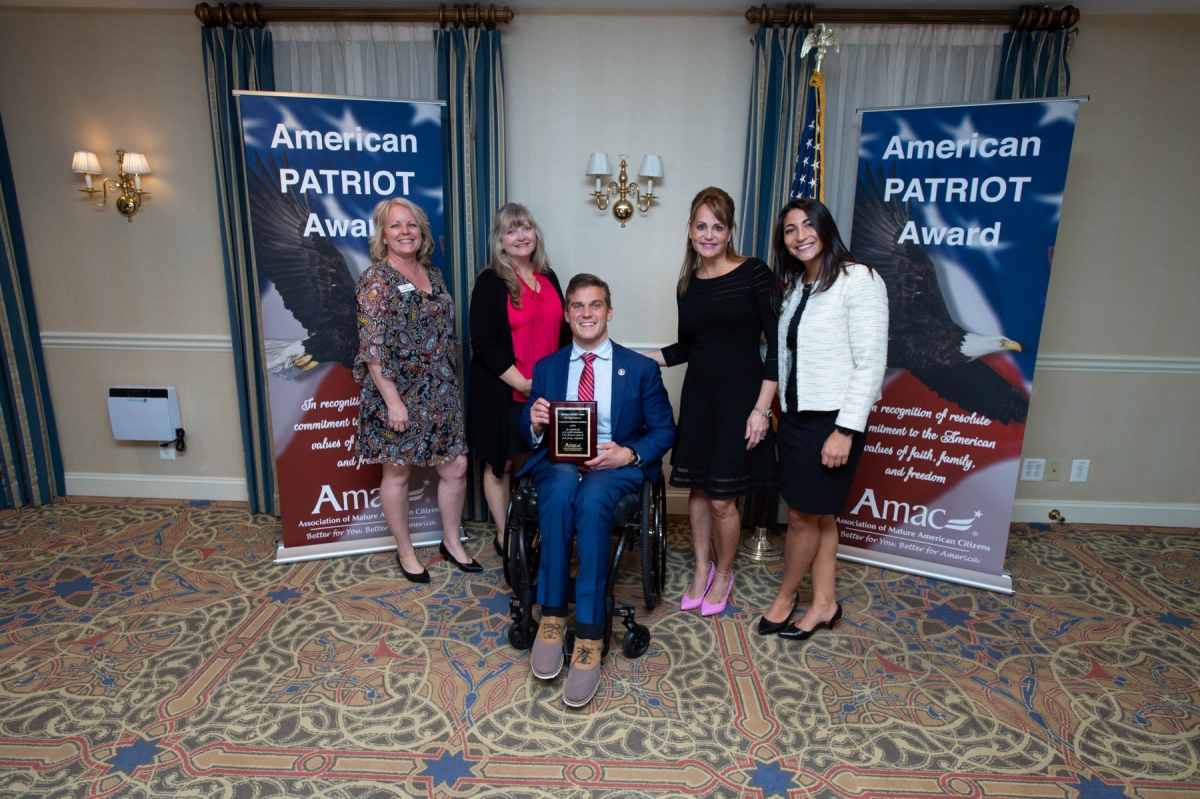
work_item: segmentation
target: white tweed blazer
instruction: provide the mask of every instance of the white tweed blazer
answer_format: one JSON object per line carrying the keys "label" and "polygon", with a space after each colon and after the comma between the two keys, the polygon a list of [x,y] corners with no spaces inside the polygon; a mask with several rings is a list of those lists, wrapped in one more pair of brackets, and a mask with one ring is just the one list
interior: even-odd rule
{"label": "white tweed blazer", "polygon": [[[782,410],[840,411],[836,423],[842,427],[864,432],[870,408],[879,399],[887,360],[889,312],[887,289],[882,278],[862,264],[850,264],[829,289],[811,294],[799,323],[797,338],[799,353],[787,350],[787,332],[803,293],[798,285],[784,298],[778,327],[779,396]],[[788,409],[786,395],[787,380],[792,368],[796,368],[798,408]]]}

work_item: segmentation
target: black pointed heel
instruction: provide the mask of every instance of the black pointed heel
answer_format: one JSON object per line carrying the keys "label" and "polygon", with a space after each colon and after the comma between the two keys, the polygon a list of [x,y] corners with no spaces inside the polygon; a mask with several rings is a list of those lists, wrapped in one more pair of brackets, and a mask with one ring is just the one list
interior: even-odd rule
{"label": "black pointed heel", "polygon": [[765,615],[759,619],[757,627],[757,633],[761,636],[767,636],[777,634],[788,626],[797,606],[798,602],[794,601],[793,605],[786,618],[779,622],[772,622],[766,619]]}
{"label": "black pointed heel", "polygon": [[397,560],[401,570],[407,580],[412,583],[425,584],[429,583],[431,579],[428,570],[423,567],[421,572],[415,573],[410,572],[405,569],[397,553]]}
{"label": "black pointed heel", "polygon": [[818,623],[812,630],[804,630],[794,626],[791,626],[778,632],[777,635],[782,638],[790,640],[803,641],[808,639],[818,630],[825,626],[832,631],[834,626],[842,617],[842,606],[838,602],[836,611],[832,618],[827,622]]}
{"label": "black pointed heel", "polygon": [[439,552],[446,561],[452,564],[461,571],[470,573],[483,572],[483,567],[473,559],[466,563],[457,561],[451,554],[443,542],[439,546]]}

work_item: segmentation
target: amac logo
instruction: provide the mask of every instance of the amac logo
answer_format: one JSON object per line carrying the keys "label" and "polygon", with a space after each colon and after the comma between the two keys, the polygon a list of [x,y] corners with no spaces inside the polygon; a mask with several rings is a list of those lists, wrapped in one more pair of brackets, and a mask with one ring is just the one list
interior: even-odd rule
{"label": "amac logo", "polygon": [[892,500],[884,500],[881,507],[878,502],[873,489],[868,488],[851,511],[851,515],[859,515],[862,508],[866,507],[874,518],[894,522],[926,527],[938,530],[947,529],[962,532],[969,530],[976,520],[983,514],[977,510],[972,517],[961,519],[949,519],[940,524],[938,520],[948,515],[945,509],[936,507],[932,508],[920,504],[912,505],[908,503]]}

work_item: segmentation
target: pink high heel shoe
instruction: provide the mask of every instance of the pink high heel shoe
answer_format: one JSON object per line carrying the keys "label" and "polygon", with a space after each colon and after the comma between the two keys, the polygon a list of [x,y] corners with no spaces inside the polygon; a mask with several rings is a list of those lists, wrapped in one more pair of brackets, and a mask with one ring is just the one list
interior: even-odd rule
{"label": "pink high heel shoe", "polygon": [[731,567],[729,574],[729,580],[725,594],[723,598],[719,603],[711,604],[702,598],[701,605],[701,616],[710,616],[719,614],[725,610],[732,591],[735,576]]}
{"label": "pink high heel shoe", "polygon": [[699,608],[712,583],[715,576],[715,564],[710,560],[710,569],[706,584],[700,598],[694,599],[688,597],[686,587],[680,603],[680,608],[685,611]]}

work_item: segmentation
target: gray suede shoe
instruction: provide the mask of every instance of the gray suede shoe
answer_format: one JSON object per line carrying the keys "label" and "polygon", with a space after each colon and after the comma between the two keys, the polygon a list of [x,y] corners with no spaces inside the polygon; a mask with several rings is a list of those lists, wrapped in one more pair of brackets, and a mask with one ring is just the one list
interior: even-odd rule
{"label": "gray suede shoe", "polygon": [[563,701],[569,707],[582,707],[590,703],[599,685],[603,647],[603,640],[577,638],[571,664],[563,686]]}
{"label": "gray suede shoe", "polygon": [[535,677],[545,680],[554,679],[560,672],[564,661],[563,650],[563,636],[565,629],[565,617],[542,616],[538,632],[531,649],[530,662],[532,671]]}

